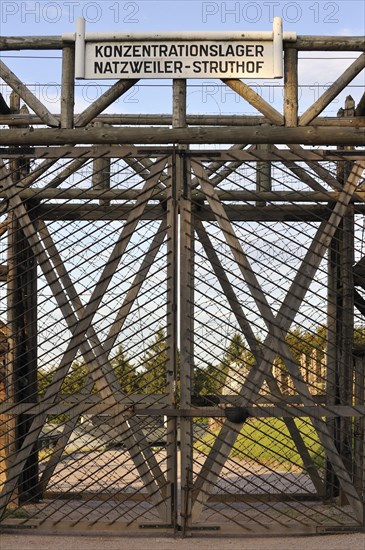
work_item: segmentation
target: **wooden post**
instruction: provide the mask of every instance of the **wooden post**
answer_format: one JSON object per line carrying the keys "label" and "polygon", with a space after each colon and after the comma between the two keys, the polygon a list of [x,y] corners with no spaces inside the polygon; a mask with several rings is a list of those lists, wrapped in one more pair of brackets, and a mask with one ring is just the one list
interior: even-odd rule
{"label": "wooden post", "polygon": [[61,98],[61,111],[60,124],[61,128],[73,128],[74,94],[75,63],[74,57],[75,53],[73,47],[64,47],[62,54],[62,75]]}
{"label": "wooden post", "polygon": [[[6,324],[0,320],[0,403],[6,400],[7,394],[6,358],[8,351],[8,330]],[[8,417],[4,414],[0,414],[0,493],[6,480],[6,474],[8,438],[8,431],[11,426],[9,426]]]}
{"label": "wooden post", "polygon": [[[271,161],[257,161],[256,166],[256,189],[259,194],[266,191],[271,191]],[[261,151],[270,151],[270,144],[258,144],[257,149]],[[255,202],[257,207],[262,207],[266,205],[266,202],[260,200]]]}
{"label": "wooden post", "polygon": [[298,123],[298,53],[296,49],[286,49],[284,53],[284,119],[286,127],[295,127]]}
{"label": "wooden post", "polygon": [[[193,258],[193,232],[191,205],[191,183],[189,163],[185,154],[186,146],[179,146],[176,151],[175,176],[179,201],[180,223],[180,262],[179,266],[180,312],[180,408],[190,408],[191,404],[193,365]],[[180,517],[183,533],[188,529],[191,523],[191,495],[193,464],[192,455],[193,449],[192,426],[193,418],[180,418],[181,475],[181,502]],[[187,126],[186,119],[186,80],[175,80],[173,84],[173,127],[185,128]]]}
{"label": "wooden post", "polygon": [[[178,296],[177,292],[178,286],[178,272],[179,268],[178,255],[178,205],[182,176],[179,151],[174,151],[171,160],[171,165],[169,169],[169,178],[167,190],[167,255],[168,259],[167,274],[167,309],[167,376],[169,400],[173,408],[178,406],[177,396],[178,364]],[[177,418],[169,417],[167,421],[167,477],[170,489],[170,521],[177,531],[178,519],[178,474],[177,467],[178,435],[180,431],[184,433],[184,427],[179,424]],[[173,80],[173,101],[172,124],[174,128],[186,127],[186,80]]]}
{"label": "wooden post", "polygon": [[[177,322],[177,284],[178,256],[177,231],[177,192],[175,159],[174,154],[168,168],[169,178],[167,182],[167,216],[166,220],[167,232],[167,315],[166,319],[167,331],[167,371],[166,375],[168,396],[170,406],[177,408],[177,393],[176,389],[177,371],[177,347],[178,343]],[[167,444],[166,448],[167,456],[167,480],[168,484],[167,507],[167,521],[172,524],[175,531],[177,527],[177,508],[178,488],[177,455],[177,418],[170,417],[166,421],[166,427],[167,433],[166,438]]]}
{"label": "wooden post", "polygon": [[[357,417],[354,421],[354,484],[362,501],[365,502],[365,422],[364,417]],[[359,355],[355,354],[354,394],[354,401],[355,405],[363,405],[365,398],[365,357],[364,353],[359,353]],[[361,98],[355,110],[355,117],[361,116],[365,116],[365,92]]]}
{"label": "wooden post", "polygon": [[[110,189],[110,176],[111,158],[98,157],[93,161],[93,165],[92,186],[95,191],[106,191]],[[102,198],[99,200],[99,204],[103,206],[110,206],[110,200],[106,200]],[[98,127],[104,126],[103,123],[97,121],[94,125]]]}
{"label": "wooden post", "polygon": [[[354,322],[354,290],[353,271],[352,267],[354,263],[354,218],[353,207],[350,206],[348,212],[344,217],[334,237],[330,248],[329,259],[328,331],[327,354],[327,404],[332,405],[351,405],[353,384],[353,344]],[[351,474],[353,467],[353,449],[351,419],[343,418],[336,418],[328,421],[330,432],[347,469]],[[331,465],[327,464],[326,476],[327,486],[327,497],[332,498],[339,493],[339,484],[333,473]],[[337,180],[343,186],[351,170],[351,163],[344,161],[338,161]],[[345,103],[345,110],[340,109],[337,116],[354,116],[354,102],[349,95]]]}
{"label": "wooden post", "polygon": [[[354,423],[354,485],[360,497],[364,502],[365,496],[365,424],[364,417],[359,416],[355,418]],[[355,354],[354,399],[354,405],[363,405],[365,398],[365,357],[364,352],[358,351],[360,352]]]}
{"label": "wooden post", "polygon": [[[16,403],[29,402],[37,403],[37,267],[35,257],[15,216],[11,216],[9,226],[9,260],[8,305],[9,337],[10,345],[8,361],[8,398]],[[36,444],[23,468],[17,488],[17,499],[19,504],[36,499],[38,494],[38,450]],[[32,423],[32,415],[20,414],[15,421],[13,434],[14,440],[9,442],[9,455],[20,449]],[[19,159],[14,159],[12,167],[12,178],[14,183],[21,185],[22,177],[29,173],[29,165],[26,161]],[[20,99],[18,95],[13,93],[10,99],[10,107],[12,111],[19,111]],[[34,217],[35,201],[27,201],[27,209],[31,217]],[[23,107],[20,111],[28,110]]]}
{"label": "wooden post", "polygon": [[[353,207],[350,206],[340,228],[340,264],[342,303],[343,316],[341,330],[339,374],[339,391],[340,405],[351,405],[353,390],[353,370],[354,366],[353,355],[354,321],[354,281],[353,276],[354,254],[354,216]],[[341,418],[340,425],[340,453],[350,474],[352,473],[354,460],[353,451],[353,430],[351,418]],[[352,168],[352,162],[344,161],[339,163],[338,177],[337,178],[343,186]],[[351,96],[348,96],[345,101],[344,117],[353,117],[355,113],[355,103]],[[342,502],[346,503],[341,490]]]}

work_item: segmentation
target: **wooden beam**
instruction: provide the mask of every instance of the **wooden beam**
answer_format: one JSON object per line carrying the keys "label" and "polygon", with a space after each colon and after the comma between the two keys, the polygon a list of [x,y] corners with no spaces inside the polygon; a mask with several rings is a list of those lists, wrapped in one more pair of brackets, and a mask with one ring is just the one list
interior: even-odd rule
{"label": "wooden beam", "polygon": [[[135,416],[149,416],[188,417],[192,418],[201,417],[206,418],[213,417],[226,418],[225,410],[221,407],[216,406],[206,407],[191,406],[187,408],[176,408],[170,407],[166,404],[161,404],[161,408],[156,406],[157,395],[151,400],[151,404],[147,405],[139,402],[143,397],[152,397],[140,394],[138,401],[133,407],[119,403],[114,405],[103,401],[96,403],[81,400],[83,396],[79,396],[79,402],[70,404],[62,402],[55,404],[45,402],[35,404],[27,402],[19,404],[10,401],[0,402],[0,414],[14,415],[25,414],[38,415],[44,413],[58,415],[66,413],[79,416],[86,413],[91,415],[108,414],[112,416],[117,416],[122,414],[131,415],[132,411]],[[360,404],[352,406],[304,405],[302,403],[297,406],[283,402],[288,396],[275,397],[277,405],[272,405],[258,406],[254,405],[246,408],[250,418],[329,418],[341,417],[363,419],[365,412],[365,405]],[[237,404],[241,396],[236,396]]]}
{"label": "wooden beam", "polygon": [[[250,87],[242,81],[238,79],[222,79],[223,84],[224,83],[238,94],[270,120],[272,122],[280,126],[284,124],[284,119],[282,114],[275,109]],[[244,140],[245,143],[247,140]]]}
{"label": "wooden beam", "polygon": [[[7,116],[11,114],[11,110],[7,104],[2,94],[0,92],[0,115],[5,115],[5,120]],[[8,124],[6,121],[4,124]],[[29,116],[28,114],[27,116]]]}
{"label": "wooden beam", "polygon": [[62,72],[61,95],[61,107],[60,124],[61,128],[73,128],[74,99],[74,94],[75,86],[74,88],[75,74],[75,51],[73,47],[65,47],[62,52]]}
{"label": "wooden beam", "polygon": [[[99,157],[123,159],[133,167],[134,162],[139,169],[133,168],[144,180],[149,174],[149,170],[152,161],[146,157],[157,158],[173,153],[173,146],[160,147],[152,146],[134,146],[126,145],[69,146],[59,145],[52,147],[33,146],[19,147],[0,147],[0,158],[8,159],[22,157],[22,158],[39,159],[45,158],[45,161],[34,169],[34,179],[23,178],[23,181],[31,183],[37,179],[38,169],[42,175],[52,165],[51,160],[60,160],[64,158],[92,159]],[[289,145],[290,149],[278,148],[273,149],[269,152],[252,147],[245,149],[245,145],[235,145],[225,149],[189,149],[186,154],[191,157],[197,156],[206,162],[215,160],[207,169],[210,175],[222,167],[222,163],[235,161],[246,162],[254,162],[258,160],[277,161],[285,160],[290,161],[312,161],[316,165],[318,161],[363,160],[365,156],[365,150],[339,150],[323,148],[319,149],[305,149],[297,145]],[[28,187],[29,183],[24,183],[23,187]],[[134,159],[140,159],[140,164]],[[166,175],[160,178],[162,182]],[[327,169],[325,174],[329,174]]]}
{"label": "wooden beam", "polygon": [[23,100],[41,119],[46,125],[57,127],[59,126],[59,120],[50,113],[49,111],[38,99],[18,78],[0,59],[1,77]]}
{"label": "wooden beam", "polygon": [[364,36],[327,36],[305,35],[298,35],[296,42],[284,42],[284,49],[293,48],[303,51],[354,51],[363,52],[365,49],[365,40]]}
{"label": "wooden beam", "polygon": [[4,37],[6,36],[0,38],[0,50],[6,51],[17,50],[53,50],[62,49],[65,44],[63,41],[61,36],[57,35],[51,36],[12,36]]}
{"label": "wooden beam", "polygon": [[[287,161],[283,160],[284,166],[288,168],[291,172],[303,182],[316,192],[321,193],[326,192],[324,187],[319,183],[301,166],[297,163],[291,161]],[[278,150],[274,147],[274,151]]]}
{"label": "wooden beam", "polygon": [[[94,119],[99,114],[138,82],[137,78],[129,80],[120,80],[116,82],[94,102],[79,115],[75,120],[75,127],[84,127]],[[134,140],[128,140],[129,142]]]}
{"label": "wooden beam", "polygon": [[8,277],[8,266],[3,264],[0,264],[0,281],[5,282],[7,281]]}
{"label": "wooden beam", "polygon": [[298,124],[298,52],[294,49],[288,49],[284,51],[284,119],[286,127],[296,127]]}
{"label": "wooden beam", "polygon": [[[256,190],[259,197],[256,203],[256,207],[261,207],[265,206],[266,202],[263,198],[262,195],[270,192],[272,187],[272,163],[269,161],[263,161],[261,160],[256,162]],[[258,144],[255,149],[262,150],[269,152],[272,146],[267,144]]]}
{"label": "wooden beam", "polygon": [[[365,414],[354,419],[354,483],[359,495],[363,494],[365,478]],[[365,401],[365,388],[364,384],[365,374],[365,358],[363,354],[362,356],[355,357],[354,372],[354,403],[355,407],[361,406]]]}
{"label": "wooden beam", "polygon": [[[306,112],[302,114],[299,120],[299,126],[306,126],[323,111],[340,92],[358,75],[365,66],[365,52],[359,56],[359,58],[352,63],[344,72],[318,99]],[[342,141],[338,141],[339,145]]]}
{"label": "wooden beam", "polygon": [[[269,118],[262,116],[230,115],[191,115],[187,114],[186,121],[188,126],[256,126],[271,123]],[[114,114],[102,113],[94,118],[95,121],[114,126],[123,125],[172,126],[172,116],[167,114]],[[356,117],[350,119],[333,117],[316,117],[310,125],[317,126],[365,127],[365,116],[357,113]],[[12,125],[13,127],[25,125],[42,125],[43,121],[38,116],[33,114],[25,115],[10,113],[5,115],[0,113],[0,124],[5,125]],[[58,120],[60,119],[60,114],[53,114]],[[75,117],[81,116],[77,113]]]}
{"label": "wooden beam", "polygon": [[[238,168],[242,165],[243,160],[236,161],[230,162],[226,165],[222,165],[222,162],[213,161],[206,167],[207,175],[212,176],[210,180],[215,187],[217,186],[234,172]],[[246,147],[242,144],[235,144],[230,147],[226,152],[227,156],[227,160],[231,161],[231,152],[235,153],[236,151],[240,151]],[[193,191],[199,184],[199,180],[195,177],[191,179],[191,186]],[[213,154],[212,157],[217,156]]]}
{"label": "wooden beam", "polygon": [[[279,191],[239,190],[228,191],[217,189],[217,195],[221,201],[229,202],[231,201],[235,202],[239,201],[245,203],[259,200],[267,202],[286,202],[293,203],[297,202],[316,203],[332,201],[336,201],[340,196],[340,192],[336,191],[327,191],[317,184],[319,191]],[[54,189],[47,186],[46,188],[32,188],[22,190],[16,193],[21,199],[25,200],[35,198],[41,200],[83,200],[87,201],[100,199],[111,200],[133,201],[137,199],[142,190],[141,188],[127,189],[113,189],[109,190],[97,189],[80,189],[75,188],[59,189]],[[365,203],[365,191],[360,190],[353,195],[350,202],[353,203]],[[306,172],[302,173],[295,164],[292,171],[303,181],[309,185],[312,185],[312,178],[305,179]],[[203,201],[205,196],[201,191],[197,190],[192,193],[192,201]],[[154,197],[155,200],[166,201],[166,190],[157,193]],[[5,191],[0,191],[0,198],[4,198],[7,196]],[[80,207],[87,206],[80,201]],[[291,166],[292,163],[285,163],[285,165]],[[280,206],[285,208],[285,204]]]}
{"label": "wooden beam", "polygon": [[[305,51],[357,51],[362,52],[365,48],[365,40],[363,36],[328,36],[306,35],[298,35],[296,42],[288,41],[284,41],[284,49],[289,48],[293,48]],[[54,50],[61,49],[68,45],[73,45],[74,42],[67,43],[58,35],[48,36],[5,36],[0,38],[0,50],[6,51],[13,50]]]}
{"label": "wooden beam", "polygon": [[261,127],[220,127],[219,133],[215,127],[174,128],[136,128],[132,127],[114,128],[99,128],[91,127],[72,129],[4,129],[0,135],[0,145],[8,146],[13,145],[60,145],[84,143],[95,144],[111,144],[115,143],[124,144],[132,143],[145,144],[171,144],[178,143],[185,144],[194,143],[199,144],[230,143],[258,143],[318,145],[336,145],[340,143],[344,145],[364,146],[363,131],[355,128],[341,127],[304,127],[296,128],[274,127]]}
{"label": "wooden beam", "polygon": [[[40,164],[36,165],[34,169],[26,176],[22,178],[22,184],[23,188],[29,187],[36,181],[54,165],[57,161],[57,159],[47,159],[40,162]],[[27,158],[27,156],[22,155],[22,158]]]}
{"label": "wooden beam", "polygon": [[[110,188],[111,172],[111,159],[106,157],[102,156],[93,160],[92,186],[93,190],[99,193],[99,204],[107,206],[110,204],[110,201],[104,197],[103,198],[103,193],[107,192]],[[95,126],[100,127],[104,125],[99,122],[95,122]]]}
{"label": "wooden beam", "polygon": [[[88,159],[78,158],[69,163],[65,168],[50,181],[46,184],[47,191],[48,189],[50,193],[54,192],[57,196],[57,192],[62,193],[62,189],[54,189],[59,187],[65,180],[75,173],[83,166],[87,163]],[[33,181],[37,181],[38,177],[33,180]],[[34,176],[38,175],[35,171]],[[44,168],[47,168],[45,164]]]}

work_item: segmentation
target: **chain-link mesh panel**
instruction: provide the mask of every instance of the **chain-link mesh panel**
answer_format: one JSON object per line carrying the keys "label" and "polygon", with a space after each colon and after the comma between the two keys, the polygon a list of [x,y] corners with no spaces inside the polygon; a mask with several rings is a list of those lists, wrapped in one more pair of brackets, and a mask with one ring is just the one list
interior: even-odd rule
{"label": "chain-link mesh panel", "polygon": [[[171,523],[171,485],[175,470],[172,466],[170,427],[161,414],[149,416],[148,409],[170,406],[174,396],[171,359],[167,346],[171,338],[172,314],[167,305],[171,299],[171,276],[174,254],[171,245],[171,230],[168,226],[172,219],[170,165],[169,160],[92,158],[81,161],[67,160],[53,163],[42,177],[42,188],[38,183],[29,187],[31,199],[24,201],[18,193],[26,175],[19,179],[10,164],[7,168],[8,227],[2,249],[8,266],[8,339],[1,356],[7,358],[3,386],[7,405],[3,411],[2,452],[6,471],[1,475],[4,524],[20,523],[37,526],[48,525],[127,525],[146,521]],[[77,163],[80,171],[73,173]]]}
{"label": "chain-link mesh panel", "polygon": [[[219,167],[216,161],[217,173],[211,175],[211,164],[192,159],[192,181],[195,186],[194,214],[195,218],[194,267],[194,311],[191,322],[194,327],[194,365],[193,402],[206,406],[206,418],[195,418],[194,439],[189,487],[191,498],[190,521],[194,524],[249,533],[292,530],[299,531],[344,528],[362,523],[363,473],[363,437],[360,433],[364,379],[362,352],[363,320],[358,309],[353,317],[353,266],[363,249],[363,217],[347,209],[350,180],[354,175],[349,168],[344,185],[346,191],[336,196],[338,202],[325,200],[332,189],[327,183],[336,170],[335,163],[316,164],[312,168],[298,162],[292,170],[280,163],[252,163]],[[312,188],[297,177],[298,169],[311,178]],[[313,187],[317,191],[320,186],[322,197],[314,201]],[[357,360],[353,354],[353,341],[359,347]],[[329,174],[324,182],[317,174]]]}
{"label": "chain-link mesh panel", "polygon": [[26,166],[14,160],[4,165],[5,197],[0,229],[2,272],[3,322],[0,327],[2,363],[1,393],[2,525],[86,529],[165,527],[188,533],[198,528],[241,533],[313,532],[317,530],[358,528],[363,522],[364,468],[364,382],[363,209],[358,196],[362,174],[361,165],[350,163],[343,174],[335,162],[278,161],[286,151],[272,149],[269,163],[258,149],[242,150],[236,146],[230,152],[217,150],[214,154],[177,149],[111,156],[108,148],[77,151],[70,158],[39,160]]}

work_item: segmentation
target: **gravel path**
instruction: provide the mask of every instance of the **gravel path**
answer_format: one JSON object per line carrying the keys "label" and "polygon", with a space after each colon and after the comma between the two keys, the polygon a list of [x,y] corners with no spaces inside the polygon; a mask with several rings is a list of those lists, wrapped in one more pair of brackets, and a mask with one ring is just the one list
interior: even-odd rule
{"label": "gravel path", "polygon": [[197,548],[201,550],[306,550],[365,550],[365,533],[357,533],[355,534],[296,537],[240,538],[208,538],[180,539],[157,537],[94,537],[19,535],[10,535],[0,534],[0,550],[105,550],[193,550]]}

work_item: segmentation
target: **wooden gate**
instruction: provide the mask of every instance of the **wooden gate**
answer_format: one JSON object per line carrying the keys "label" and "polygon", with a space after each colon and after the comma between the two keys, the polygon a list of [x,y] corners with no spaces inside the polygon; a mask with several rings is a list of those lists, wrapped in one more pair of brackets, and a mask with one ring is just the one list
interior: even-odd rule
{"label": "wooden gate", "polygon": [[[365,66],[363,53],[314,104],[298,117],[297,53],[304,49],[361,51],[363,40],[328,37],[314,41],[306,36],[285,45],[284,113],[278,111],[240,80],[223,81],[260,112],[254,116],[230,117],[189,116],[186,112],[186,81],[173,81],[173,115],[129,117],[102,112],[136,82],[118,81],[81,114],[74,115],[74,46],[57,38],[2,38],[2,49],[63,49],[61,113],[52,114],[1,61],[3,81],[14,90],[8,103],[1,96],[0,134],[2,295],[7,312],[1,323],[0,434],[1,529],[26,528],[85,531],[162,530],[178,533],[309,533],[364,529],[364,236],[364,101],[348,100],[337,118],[318,116]],[[158,128],[131,126],[157,124]]]}

